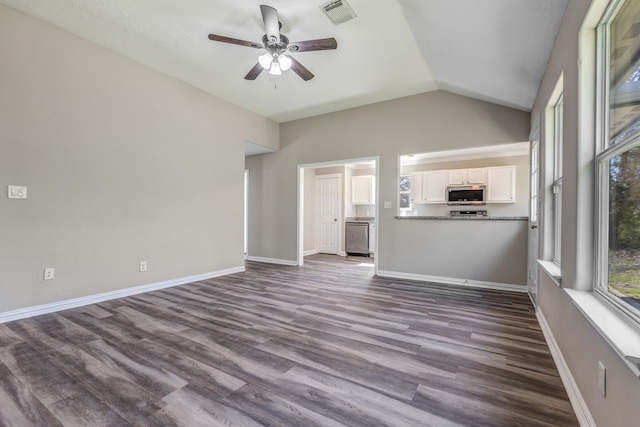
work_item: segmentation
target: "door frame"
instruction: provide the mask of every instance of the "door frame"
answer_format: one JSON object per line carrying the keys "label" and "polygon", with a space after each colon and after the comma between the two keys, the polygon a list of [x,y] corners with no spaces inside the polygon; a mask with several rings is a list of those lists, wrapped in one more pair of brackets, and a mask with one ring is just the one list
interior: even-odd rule
{"label": "door frame", "polygon": [[[540,131],[541,121],[539,116],[529,137],[530,144],[529,155],[530,160],[529,181],[529,220],[527,223],[527,240],[528,244],[527,263],[527,270],[528,274],[527,281],[527,291],[533,304],[537,309],[538,301],[538,262],[540,250],[540,223],[542,203],[542,190],[541,185],[542,181],[542,167],[541,150]],[[536,218],[531,218],[532,208],[532,181],[533,152],[534,146],[537,146],[537,182],[537,195]],[[534,232],[536,236],[535,242],[532,238]]]}
{"label": "door frame", "polygon": [[315,214],[316,236],[316,250],[319,250],[319,236],[318,232],[319,228],[319,222],[318,207],[319,195],[317,183],[321,179],[330,179],[337,178],[338,182],[337,193],[337,211],[338,225],[336,228],[336,255],[342,255],[343,252],[341,247],[342,235],[342,229],[341,225],[344,221],[342,205],[343,204],[342,193],[343,177],[341,173],[334,173],[336,174],[316,175],[315,178],[316,182],[315,191],[315,206],[316,210]]}
{"label": "door frame", "polygon": [[243,224],[244,230],[244,259],[246,260],[248,256],[248,195],[249,185],[248,187],[249,181],[249,170],[245,168],[244,175],[244,226]]}
{"label": "door frame", "polygon": [[375,190],[375,215],[376,237],[374,244],[374,270],[373,274],[377,275],[380,257],[379,244],[381,232],[379,223],[380,205],[381,201],[379,196],[380,190],[380,163],[379,156],[366,157],[314,163],[300,164],[297,167],[297,239],[297,265],[300,266],[304,265],[304,188],[304,168],[320,168],[336,166],[342,166],[354,163],[369,161],[374,161],[374,173],[376,181]]}

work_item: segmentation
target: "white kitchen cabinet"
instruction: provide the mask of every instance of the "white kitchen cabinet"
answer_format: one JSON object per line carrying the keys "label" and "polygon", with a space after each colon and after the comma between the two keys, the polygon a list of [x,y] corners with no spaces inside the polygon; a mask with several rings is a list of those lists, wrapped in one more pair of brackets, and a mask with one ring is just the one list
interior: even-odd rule
{"label": "white kitchen cabinet", "polygon": [[466,170],[462,169],[459,169],[455,170],[449,170],[448,173],[448,185],[465,185],[466,183]]}
{"label": "white kitchen cabinet", "polygon": [[487,168],[476,168],[472,169],[466,169],[466,181],[468,185],[482,185],[486,184],[486,176]]}
{"label": "white kitchen cabinet", "polygon": [[516,173],[516,166],[501,166],[499,167],[491,167],[487,168],[487,190],[486,203],[515,203]]}
{"label": "white kitchen cabinet", "polygon": [[410,197],[413,204],[420,203],[424,203],[423,188],[423,178],[424,172],[413,172],[411,176]]}
{"label": "white kitchen cabinet", "polygon": [[375,177],[372,175],[363,175],[361,176],[353,176],[351,183],[352,186],[351,191],[351,199],[352,204],[360,205],[375,204]]}
{"label": "white kitchen cabinet", "polygon": [[449,186],[479,185],[483,185],[486,184],[486,168],[475,168],[473,169],[457,169],[448,171],[448,179],[447,181]]}
{"label": "white kitchen cabinet", "polygon": [[417,172],[412,174],[411,189],[411,197],[412,203],[446,203],[446,193],[448,170],[438,170],[436,171]]}

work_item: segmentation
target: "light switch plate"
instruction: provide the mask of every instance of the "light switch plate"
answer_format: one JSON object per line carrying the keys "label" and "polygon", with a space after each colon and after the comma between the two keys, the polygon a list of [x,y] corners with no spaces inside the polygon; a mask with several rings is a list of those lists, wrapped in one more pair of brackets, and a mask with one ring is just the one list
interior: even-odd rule
{"label": "light switch plate", "polygon": [[27,199],[27,188],[26,186],[22,186],[8,185],[8,198],[11,199]]}
{"label": "light switch plate", "polygon": [[391,207],[391,202],[389,201],[385,201],[384,204],[384,208],[386,209],[390,209]]}

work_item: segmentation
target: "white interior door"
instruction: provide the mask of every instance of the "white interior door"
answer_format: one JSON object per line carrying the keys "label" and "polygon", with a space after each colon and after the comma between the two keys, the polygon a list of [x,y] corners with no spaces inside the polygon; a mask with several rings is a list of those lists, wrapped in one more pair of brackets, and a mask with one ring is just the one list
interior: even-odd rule
{"label": "white interior door", "polygon": [[537,263],[538,255],[538,220],[540,204],[540,169],[539,146],[539,139],[536,131],[531,143],[530,154],[530,203],[528,247],[528,291],[535,306],[537,306],[538,280],[538,267]]}
{"label": "white interior door", "polygon": [[318,243],[318,253],[338,254],[339,244],[340,208],[339,204],[340,188],[340,177],[319,177],[316,179],[317,205],[317,215],[318,225],[317,229]]}

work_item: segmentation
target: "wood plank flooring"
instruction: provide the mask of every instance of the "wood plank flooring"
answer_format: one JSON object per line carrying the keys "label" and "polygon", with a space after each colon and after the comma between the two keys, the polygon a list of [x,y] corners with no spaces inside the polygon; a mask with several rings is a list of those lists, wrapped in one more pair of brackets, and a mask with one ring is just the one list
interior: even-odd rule
{"label": "wood plank flooring", "polygon": [[302,268],[248,262],[246,272],[0,325],[0,426],[404,426],[574,426],[578,425],[527,296],[522,294],[372,277],[371,259],[318,255],[306,258]]}

